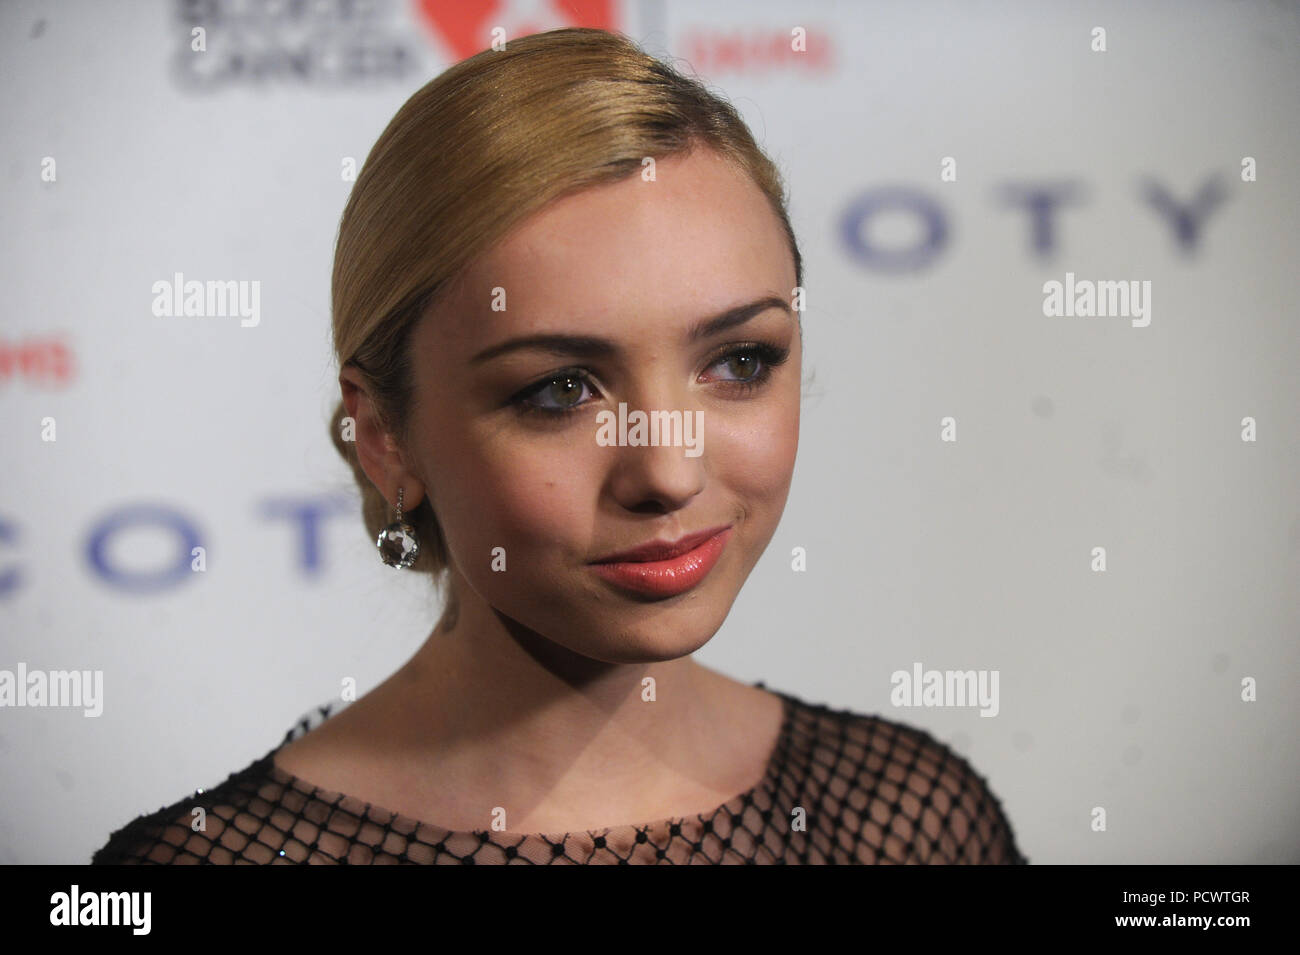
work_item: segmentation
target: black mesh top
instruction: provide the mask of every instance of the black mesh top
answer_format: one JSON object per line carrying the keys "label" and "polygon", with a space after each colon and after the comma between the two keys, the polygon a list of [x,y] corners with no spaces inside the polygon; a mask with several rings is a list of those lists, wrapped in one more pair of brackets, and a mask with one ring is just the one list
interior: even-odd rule
{"label": "black mesh top", "polygon": [[92,857],[92,864],[893,864],[1026,864],[1001,805],[984,780],[966,761],[922,730],[876,717],[809,703],[777,691],[784,703],[784,722],[761,783],[709,813],[591,831],[549,835],[494,831],[455,831],[397,814],[344,794],[319,789],[275,767],[273,757],[280,748],[330,715],[335,705],[323,706],[291,728],[277,748],[219,784],[124,825]]}

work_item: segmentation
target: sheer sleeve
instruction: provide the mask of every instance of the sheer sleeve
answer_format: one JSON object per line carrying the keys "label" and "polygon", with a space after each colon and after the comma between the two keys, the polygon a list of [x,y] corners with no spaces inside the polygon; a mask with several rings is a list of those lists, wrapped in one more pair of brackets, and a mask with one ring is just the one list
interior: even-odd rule
{"label": "sheer sleeve", "polygon": [[112,836],[107,844],[94,855],[91,865],[181,865],[226,864],[242,861],[266,864],[276,861],[277,851],[260,837],[266,828],[266,822],[227,805],[201,807],[196,801],[196,807],[204,810],[202,818],[185,809],[180,816],[157,815],[137,819]]}
{"label": "sheer sleeve", "polygon": [[304,820],[289,807],[271,796],[266,774],[272,758],[269,754],[212,789],[201,790],[154,813],[138,817],[111,835],[107,843],[92,856],[91,865],[120,865],[265,864],[301,861],[305,853],[294,851],[303,846],[290,838],[291,831]]}
{"label": "sheer sleeve", "polygon": [[986,780],[963,758],[922,730],[871,716],[859,722],[849,734],[852,745],[845,750],[861,752],[857,780],[867,797],[857,861],[929,864],[1028,864],[1017,844],[1011,824]]}

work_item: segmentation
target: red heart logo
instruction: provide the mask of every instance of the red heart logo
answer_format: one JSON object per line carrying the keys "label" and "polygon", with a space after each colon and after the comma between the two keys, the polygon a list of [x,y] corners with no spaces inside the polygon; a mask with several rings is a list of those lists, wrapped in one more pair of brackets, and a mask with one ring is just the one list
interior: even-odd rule
{"label": "red heart logo", "polygon": [[516,0],[414,0],[417,15],[439,42],[449,49],[457,60],[464,59],[491,46],[493,38],[490,31],[496,27],[505,28],[507,40],[559,28],[579,26],[615,30],[613,0],[547,0],[541,3]]}

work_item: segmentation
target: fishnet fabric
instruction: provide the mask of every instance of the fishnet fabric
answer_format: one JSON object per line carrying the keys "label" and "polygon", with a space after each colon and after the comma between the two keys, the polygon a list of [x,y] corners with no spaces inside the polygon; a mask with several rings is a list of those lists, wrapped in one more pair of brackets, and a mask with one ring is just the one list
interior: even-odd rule
{"label": "fishnet fabric", "polygon": [[[453,831],[373,806],[355,797],[320,789],[277,768],[272,759],[280,748],[332,713],[328,705],[290,729],[279,746],[220,784],[124,825],[91,859],[94,864],[1027,864],[1001,806],[984,779],[964,760],[923,730],[880,718],[809,703],[777,691],[784,703],[784,723],[760,783],[708,814],[556,835]],[[195,808],[204,809],[205,831],[194,831]]]}

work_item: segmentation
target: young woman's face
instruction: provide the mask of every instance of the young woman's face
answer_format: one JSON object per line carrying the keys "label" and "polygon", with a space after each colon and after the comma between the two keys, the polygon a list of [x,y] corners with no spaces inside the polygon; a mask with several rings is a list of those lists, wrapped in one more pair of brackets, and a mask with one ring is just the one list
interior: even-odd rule
{"label": "young woman's face", "polygon": [[[533,216],[478,262],[413,332],[415,397],[409,452],[445,533],[454,573],[463,576],[462,603],[477,600],[574,653],[611,663],[657,662],[693,653],[715,633],[777,527],[791,482],[799,431],[801,340],[791,304],[796,272],[784,231],[764,195],[745,175],[713,152],[659,161],[654,182],[635,177],[565,197]],[[727,531],[682,559],[596,563],[653,541],[672,542],[724,527]],[[634,444],[636,412],[659,418],[658,445]],[[739,321],[699,332],[701,324],[752,302]],[[629,422],[620,445],[620,403]]]}

